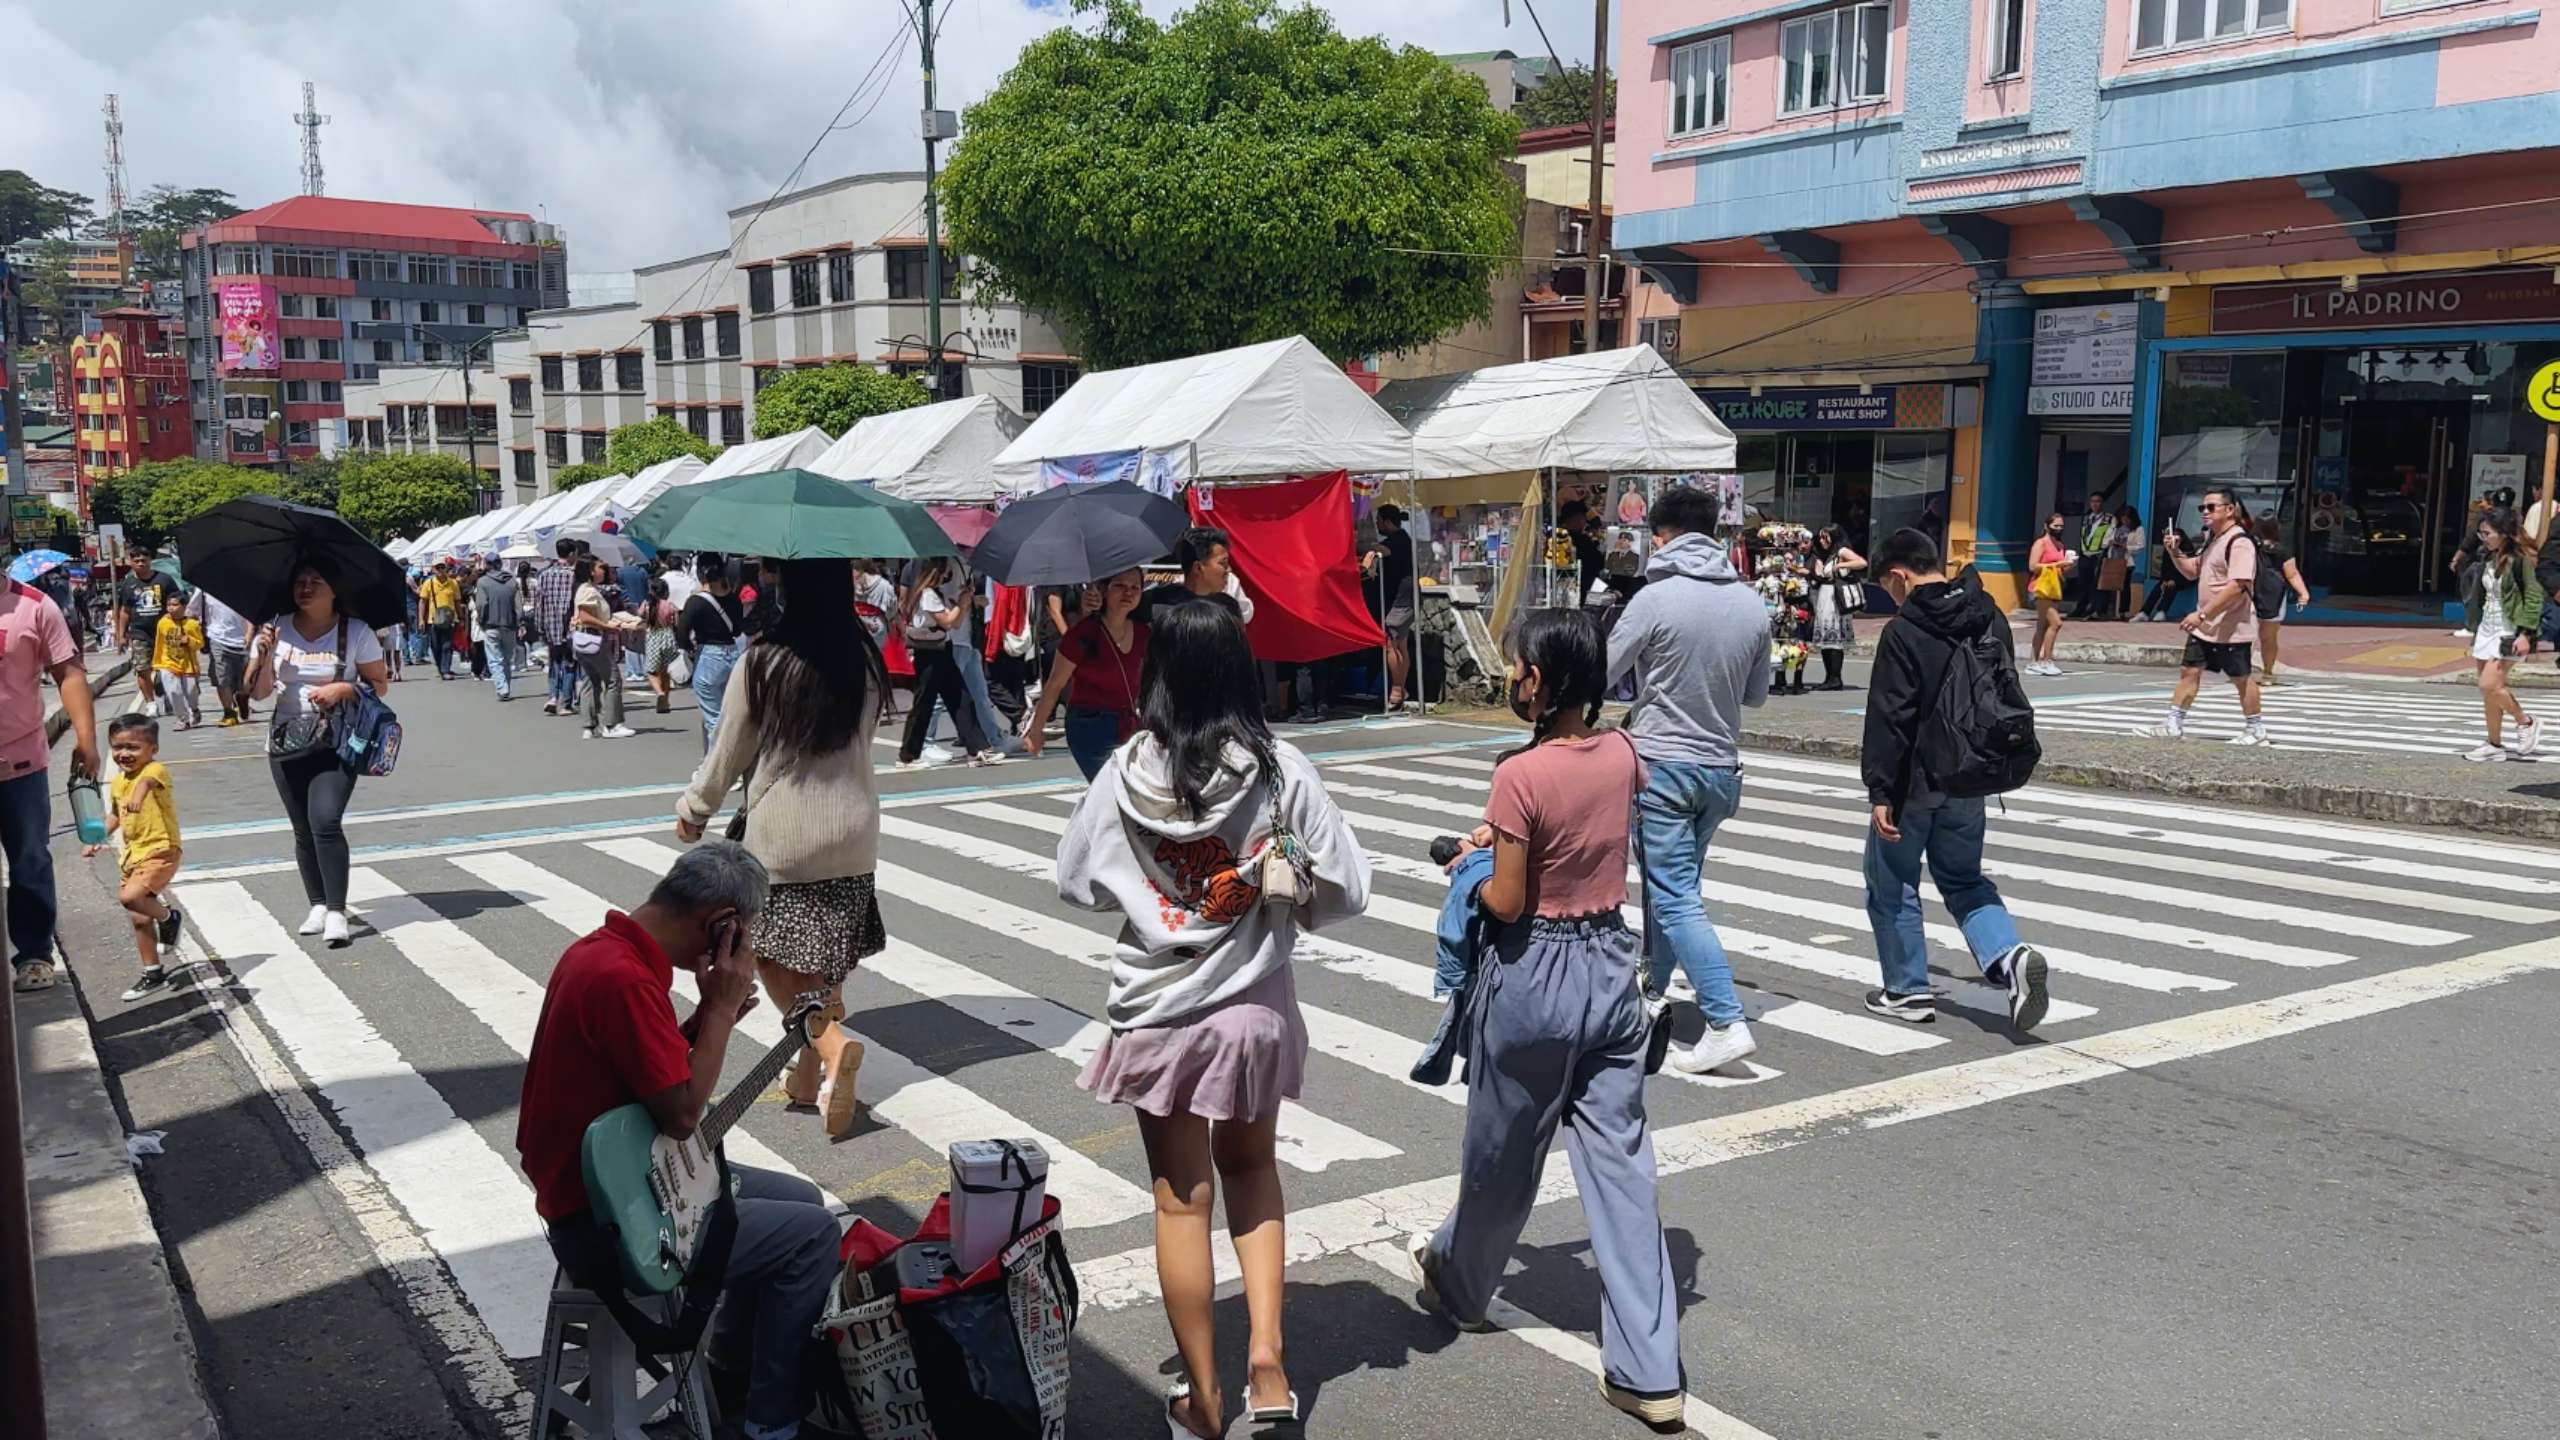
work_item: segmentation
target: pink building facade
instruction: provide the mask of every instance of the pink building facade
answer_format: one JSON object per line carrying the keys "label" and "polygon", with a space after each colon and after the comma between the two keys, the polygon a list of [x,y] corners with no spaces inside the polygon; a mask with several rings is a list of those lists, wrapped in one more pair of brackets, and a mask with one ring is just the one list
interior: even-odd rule
{"label": "pink building facade", "polygon": [[2451,562],[2473,503],[2539,480],[2543,425],[2523,403],[2527,379],[2560,352],[2560,21],[2526,0],[1624,0],[1613,243],[1682,303],[1680,364],[1743,440],[1747,490],[1764,510],[1874,539],[1900,523],[1931,526],[2013,595],[2027,544],[2051,509],[2078,513],[2091,493],[2134,511],[2148,532],[2193,525],[2202,488],[2234,483],[2303,563],[2323,620],[2404,619],[2457,601]]}

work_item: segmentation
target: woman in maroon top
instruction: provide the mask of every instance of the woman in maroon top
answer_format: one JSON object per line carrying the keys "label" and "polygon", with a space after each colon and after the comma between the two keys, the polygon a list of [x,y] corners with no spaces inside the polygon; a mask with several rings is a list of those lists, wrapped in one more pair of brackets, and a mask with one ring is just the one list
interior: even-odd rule
{"label": "woman in maroon top", "polygon": [[1133,617],[1144,591],[1143,573],[1134,567],[1104,581],[1102,610],[1072,625],[1061,639],[1049,676],[1042,686],[1039,706],[1022,740],[1024,749],[1038,756],[1050,716],[1064,702],[1066,745],[1088,782],[1107,758],[1137,728],[1138,681],[1146,662],[1148,627]]}

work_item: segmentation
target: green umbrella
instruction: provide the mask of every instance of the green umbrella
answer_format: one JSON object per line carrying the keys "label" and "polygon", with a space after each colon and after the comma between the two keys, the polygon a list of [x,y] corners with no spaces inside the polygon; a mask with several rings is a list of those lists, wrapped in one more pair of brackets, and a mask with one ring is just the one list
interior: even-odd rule
{"label": "green umbrella", "polygon": [[803,469],[783,469],[670,488],[629,522],[628,533],[662,550],[722,552],[782,559],[951,556],[959,551],[923,506],[859,485]]}

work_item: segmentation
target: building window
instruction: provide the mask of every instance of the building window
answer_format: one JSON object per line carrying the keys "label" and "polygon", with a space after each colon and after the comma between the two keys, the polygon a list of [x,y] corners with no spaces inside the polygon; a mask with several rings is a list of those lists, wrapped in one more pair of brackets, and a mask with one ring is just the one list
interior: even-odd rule
{"label": "building window", "polygon": [[397,357],[395,343],[387,340],[376,340],[371,342],[373,358],[376,363],[394,363]]}
{"label": "building window", "polygon": [[810,308],[821,304],[818,260],[811,258],[792,261],[790,275],[792,304],[796,308]]}
{"label": "building window", "polygon": [[[885,250],[889,298],[896,300],[920,300],[926,296],[926,250],[917,246],[899,246]],[[946,253],[941,256],[943,299],[957,298],[961,257]]]}
{"label": "building window", "polygon": [[616,354],[616,382],[618,390],[628,393],[637,393],[643,389],[643,358],[638,351],[623,351]]}
{"label": "building window", "polygon": [[401,279],[399,256],[384,253],[360,252],[349,252],[348,263],[351,278],[360,281],[395,283]]}
{"label": "building window", "polygon": [[832,251],[827,256],[829,298],[836,303],[846,303],[855,299],[854,258],[850,251]]}
{"label": "building window", "polygon": [[545,452],[549,464],[554,467],[565,466],[568,462],[567,436],[565,432],[554,430],[545,433]]}
{"label": "building window", "polygon": [[1993,81],[2013,79],[2022,75],[2024,68],[2024,36],[2026,0],[1989,0],[1989,29],[1986,39],[1985,79]]}
{"label": "building window", "polygon": [[506,261],[462,258],[453,262],[454,283],[459,286],[469,286],[491,288],[504,288],[508,277]]}
{"label": "building window", "polygon": [[538,288],[538,273],[533,265],[521,262],[511,262],[508,266],[508,288],[515,290],[533,290]]}
{"label": "building window", "polygon": [[1053,405],[1078,376],[1077,368],[1069,365],[1025,363],[1021,368],[1023,412],[1027,415],[1037,415]]}
{"label": "building window", "polygon": [[[1883,3],[1865,3],[1790,22],[1781,29],[1781,117],[1792,116],[1850,104],[1874,103],[1885,98],[1890,48],[1890,5]],[[2183,4],[2197,4],[2203,0],[2178,0]]]}
{"label": "building window", "polygon": [[528,449],[512,451],[512,474],[516,484],[529,486],[536,483],[535,458],[532,451]]}
{"label": "building window", "polygon": [[542,389],[547,393],[559,393],[565,388],[563,382],[563,358],[554,354],[540,357],[540,381]]}
{"label": "building window", "polygon": [[[2273,30],[2289,29],[2291,21],[2290,0],[2135,0],[2134,53],[2143,54],[2192,46]],[[2397,6],[2385,0],[2381,8],[2384,14],[2421,7],[2405,3]]]}
{"label": "building window", "polygon": [[406,283],[417,285],[443,285],[448,283],[446,260],[443,256],[423,255],[408,255],[406,259]]}
{"label": "building window", "polygon": [[740,336],[739,317],[733,309],[715,314],[716,339],[719,355],[723,358],[736,358],[740,352]]}
{"label": "building window", "polygon": [[235,431],[230,434],[230,448],[234,454],[264,454],[267,448],[263,434],[254,432],[246,433]]}
{"label": "building window", "polygon": [[580,356],[577,361],[577,388],[582,393],[594,393],[603,390],[602,367],[602,356]]}
{"label": "building window", "polygon": [[436,340],[428,340],[421,343],[421,359],[423,363],[436,364],[443,362],[445,346]]}
{"label": "building window", "polygon": [[375,298],[368,300],[368,315],[370,320],[374,322],[394,321],[397,317],[396,302],[386,299]]}
{"label": "building window", "polygon": [[420,301],[417,306],[418,322],[426,324],[440,323],[442,318],[441,303],[434,301]]}
{"label": "building window", "polygon": [[318,383],[318,399],[323,403],[341,403],[344,398],[340,382],[324,380]]}
{"label": "building window", "polygon": [[762,315],[771,313],[774,307],[773,277],[769,266],[756,266],[748,269],[749,295],[749,305],[752,313]]}
{"label": "building window", "polygon": [[591,463],[601,463],[606,457],[606,434],[600,430],[580,431],[580,460]]}
{"label": "building window", "polygon": [[430,408],[425,405],[412,405],[406,407],[410,432],[414,438],[427,439],[431,433],[429,423]]}
{"label": "building window", "polygon": [[744,443],[747,437],[743,407],[726,405],[720,409],[720,436],[722,445],[738,445]]}
{"label": "building window", "polygon": [[322,338],[314,342],[316,358],[323,361],[337,361],[342,359],[341,342],[335,339]]}
{"label": "building window", "polygon": [[476,326],[482,326],[488,324],[485,304],[467,303],[464,307],[464,323]]}
{"label": "building window", "polygon": [[215,248],[213,267],[216,274],[265,274],[263,256],[260,247],[253,245],[223,245]]}
{"label": "building window", "polygon": [[683,355],[688,360],[705,358],[704,346],[703,323],[700,316],[688,316],[683,321]]}
{"label": "building window", "polygon": [[1670,135],[1674,138],[1722,129],[1727,122],[1730,37],[1719,37],[1674,49],[1670,63]]}
{"label": "building window", "polygon": [[674,357],[673,352],[672,325],[669,320],[661,319],[653,322],[654,359],[663,362],[671,361]]}
{"label": "building window", "polygon": [[777,366],[757,366],[752,369],[752,388],[754,393],[760,393],[769,386],[780,372]]}
{"label": "building window", "polygon": [[337,278],[339,274],[338,251],[280,246],[275,251],[275,275],[305,278]]}
{"label": "building window", "polygon": [[337,297],[330,295],[314,295],[311,299],[315,318],[326,319],[339,319],[339,303]]}
{"label": "building window", "polygon": [[688,410],[685,417],[688,430],[696,437],[707,440],[709,436],[709,410],[696,405]]}
{"label": "building window", "polygon": [[307,403],[310,399],[310,382],[302,380],[287,380],[283,384],[284,398],[287,403]]}
{"label": "building window", "polygon": [[1675,318],[1641,320],[1639,327],[1640,342],[1649,346],[1666,359],[1676,359],[1679,353],[1680,333],[1680,321]]}
{"label": "building window", "polygon": [[282,358],[291,361],[299,361],[308,359],[308,344],[305,338],[291,336],[283,338],[282,347]]}
{"label": "building window", "polygon": [[531,382],[529,378],[515,377],[508,380],[510,407],[512,412],[519,415],[531,414],[532,405]]}
{"label": "building window", "polygon": [[278,315],[283,318],[303,318],[305,313],[304,297],[296,293],[286,292],[278,296]]}

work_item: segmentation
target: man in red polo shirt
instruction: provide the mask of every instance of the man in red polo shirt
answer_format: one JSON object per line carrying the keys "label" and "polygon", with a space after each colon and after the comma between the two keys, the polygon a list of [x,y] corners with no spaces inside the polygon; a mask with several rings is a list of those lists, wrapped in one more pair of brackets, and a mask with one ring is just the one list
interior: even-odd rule
{"label": "man in red polo shirt", "polygon": [[[602,927],[570,945],[552,972],[524,1076],[517,1144],[555,1255],[581,1284],[612,1284],[591,1257],[597,1237],[581,1172],[581,1145],[586,1128],[606,1111],[634,1102],[646,1104],[663,1135],[690,1136],[715,1098],[730,1035],[755,998],[755,967],[747,936],[767,897],[768,875],[743,846],[715,840],[683,854],[634,913],[609,912]],[[746,1376],[745,1434],[752,1440],[792,1440],[809,1405],[800,1365],[804,1341],[820,1316],[838,1269],[839,1227],[817,1187],[802,1179],[733,1165],[737,1224],[708,1345],[714,1369]],[[669,992],[678,955],[696,976],[701,1000],[690,1019],[679,1024]]]}

